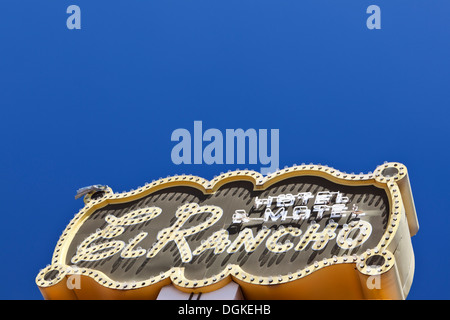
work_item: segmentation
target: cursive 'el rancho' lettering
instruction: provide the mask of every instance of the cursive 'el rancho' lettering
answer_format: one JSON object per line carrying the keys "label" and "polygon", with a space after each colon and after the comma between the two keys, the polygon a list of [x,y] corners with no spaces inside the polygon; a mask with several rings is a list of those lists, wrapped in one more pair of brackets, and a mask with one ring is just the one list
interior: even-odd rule
{"label": "cursive 'el rancho' lettering", "polygon": [[[292,250],[302,252],[310,243],[312,250],[323,250],[331,240],[339,247],[343,249],[352,249],[360,246],[369,239],[373,228],[368,221],[360,220],[355,220],[343,225],[337,233],[338,224],[330,219],[327,225],[321,229],[319,224],[312,222],[304,232],[297,227],[280,225],[276,229],[264,227],[255,233],[248,227],[243,228],[233,239],[225,228],[220,229],[207,238],[203,240],[201,245],[193,248],[189,241],[189,237],[209,229],[219,221],[223,214],[223,209],[214,205],[207,205],[201,206],[196,203],[189,203],[181,206],[175,212],[176,219],[173,224],[159,231],[156,237],[157,241],[149,248],[142,248],[138,245],[148,236],[148,232],[141,232],[126,242],[117,238],[123,235],[127,226],[142,224],[158,217],[162,212],[161,208],[155,206],[132,211],[119,218],[113,215],[105,216],[106,227],[98,230],[83,240],[71,260],[74,265],[82,261],[96,261],[106,259],[118,254],[124,259],[135,259],[144,256],[148,259],[152,259],[169,244],[175,243],[182,262],[189,263],[195,255],[199,255],[208,250],[212,250],[213,254],[220,254],[225,252],[231,255],[237,252],[242,248],[247,252],[252,252],[262,245],[271,253],[280,253]],[[205,220],[193,226],[183,227],[192,216],[201,214],[208,216]],[[293,242],[286,239],[288,236],[299,241]],[[267,215],[266,220],[273,220],[273,216]]]}

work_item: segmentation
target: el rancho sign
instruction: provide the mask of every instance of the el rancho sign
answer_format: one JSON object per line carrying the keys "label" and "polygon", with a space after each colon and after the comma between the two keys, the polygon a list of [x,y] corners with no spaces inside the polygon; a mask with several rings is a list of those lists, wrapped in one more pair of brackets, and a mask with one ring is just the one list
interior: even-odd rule
{"label": "el rancho sign", "polygon": [[[57,243],[51,265],[41,271],[35,281],[47,299],[113,299],[138,298],[155,299],[162,287],[171,284],[185,292],[209,292],[220,288],[231,281],[238,282],[246,299],[357,298],[404,298],[409,290],[414,268],[410,237],[417,232],[418,226],[406,168],[400,163],[385,163],[370,174],[346,174],[325,166],[305,165],[288,168],[267,176],[251,171],[239,171],[226,173],[210,181],[195,176],[177,176],[159,180],[132,191],[124,193],[115,193],[108,187],[98,186],[85,192],[85,205],[69,224]],[[75,276],[79,286],[67,286]],[[381,283],[380,288],[370,288],[374,282]],[[403,255],[395,255],[399,247]]]}

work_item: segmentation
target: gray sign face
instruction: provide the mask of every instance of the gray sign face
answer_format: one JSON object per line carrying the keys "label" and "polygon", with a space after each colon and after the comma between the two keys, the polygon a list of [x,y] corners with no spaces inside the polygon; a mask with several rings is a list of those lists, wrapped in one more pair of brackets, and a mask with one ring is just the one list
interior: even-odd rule
{"label": "gray sign face", "polygon": [[100,271],[115,281],[143,281],[160,275],[173,267],[183,267],[186,279],[197,280],[218,276],[228,265],[238,265],[249,274],[275,277],[297,272],[318,261],[335,256],[352,255],[376,246],[385,231],[388,217],[388,201],[384,190],[373,186],[363,186],[355,187],[339,185],[320,177],[304,176],[287,179],[271,186],[264,191],[255,191],[251,182],[234,182],[224,185],[213,194],[207,195],[192,187],[174,187],[158,191],[141,199],[121,204],[108,205],[92,214],[86,219],[73,239],[66,256],[66,264]]}

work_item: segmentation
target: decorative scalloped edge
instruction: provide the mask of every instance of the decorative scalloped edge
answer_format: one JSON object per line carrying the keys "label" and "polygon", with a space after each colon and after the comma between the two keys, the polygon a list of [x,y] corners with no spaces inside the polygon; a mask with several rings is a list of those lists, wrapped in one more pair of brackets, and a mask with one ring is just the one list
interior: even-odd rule
{"label": "decorative scalloped edge", "polygon": [[[402,163],[390,162],[377,167],[373,173],[363,174],[350,174],[322,165],[307,165],[295,166],[277,171],[265,177],[257,172],[249,170],[239,170],[222,174],[210,181],[196,176],[189,175],[173,176],[158,180],[137,189],[121,193],[114,193],[111,188],[107,188],[102,198],[93,201],[89,194],[85,198],[85,207],[78,212],[68,225],[59,239],[52,258],[52,264],[40,271],[36,278],[36,284],[40,287],[49,287],[55,285],[67,276],[74,275],[83,275],[88,276],[104,287],[121,290],[136,289],[152,285],[169,278],[176,287],[190,291],[216,284],[230,277],[247,283],[263,285],[282,284],[302,278],[320,269],[337,264],[354,263],[358,271],[366,275],[380,275],[391,269],[395,263],[394,255],[387,248],[394,237],[400,224],[401,219],[406,219],[399,186],[397,182],[407,176],[407,169]],[[380,241],[375,248],[369,249],[359,255],[333,257],[317,261],[294,273],[272,277],[265,277],[249,274],[237,265],[231,263],[219,274],[206,279],[197,280],[187,279],[184,274],[184,268],[174,267],[159,275],[144,281],[134,282],[120,282],[112,280],[102,272],[92,269],[65,265],[65,248],[69,246],[74,234],[87,218],[95,211],[109,204],[127,202],[144,197],[158,190],[176,186],[193,186],[207,194],[213,193],[223,185],[233,181],[240,181],[244,180],[252,182],[255,190],[263,190],[275,183],[296,176],[312,175],[320,176],[337,183],[347,185],[374,185],[385,189],[390,202],[390,216],[387,228]],[[381,266],[374,268],[366,264],[367,259],[375,255],[380,255],[385,258],[385,263]],[[46,281],[46,274],[51,271],[57,271],[57,276]],[[383,174],[385,169],[391,169],[390,175]],[[392,169],[397,173],[392,175]]]}

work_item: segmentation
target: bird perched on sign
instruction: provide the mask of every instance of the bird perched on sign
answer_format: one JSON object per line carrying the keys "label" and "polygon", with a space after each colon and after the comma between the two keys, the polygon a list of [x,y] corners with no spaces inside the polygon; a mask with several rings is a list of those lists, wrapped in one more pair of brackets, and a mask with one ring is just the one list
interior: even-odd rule
{"label": "bird perched on sign", "polygon": [[107,187],[102,185],[96,184],[98,185],[93,185],[84,187],[77,190],[77,192],[75,196],[75,199],[79,199],[79,198],[88,194],[100,191],[105,191]]}

